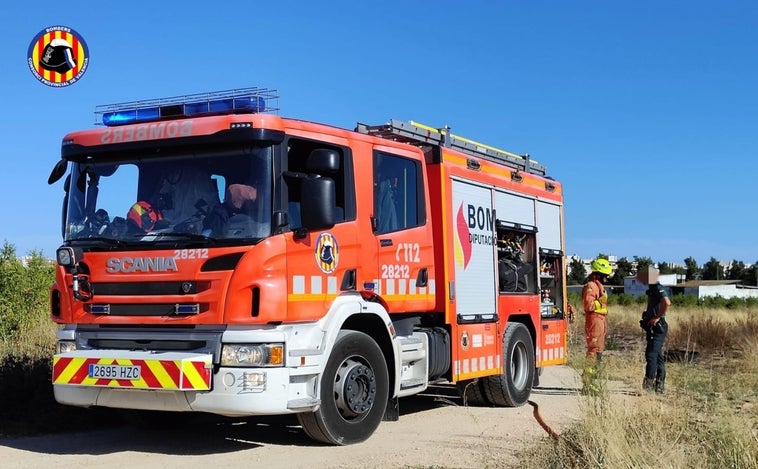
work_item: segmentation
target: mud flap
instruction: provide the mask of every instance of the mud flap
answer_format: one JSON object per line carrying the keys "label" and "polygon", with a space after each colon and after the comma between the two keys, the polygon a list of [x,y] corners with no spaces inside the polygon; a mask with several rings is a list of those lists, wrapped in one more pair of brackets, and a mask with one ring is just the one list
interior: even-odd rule
{"label": "mud flap", "polygon": [[398,396],[393,398],[389,398],[387,404],[384,415],[382,419],[384,421],[399,421],[399,400]]}

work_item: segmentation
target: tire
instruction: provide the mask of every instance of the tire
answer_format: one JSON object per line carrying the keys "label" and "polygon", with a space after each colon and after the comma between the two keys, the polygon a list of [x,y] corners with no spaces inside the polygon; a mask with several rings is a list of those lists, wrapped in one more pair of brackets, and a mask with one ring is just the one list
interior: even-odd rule
{"label": "tire", "polygon": [[526,326],[520,323],[509,323],[503,339],[503,354],[504,372],[500,375],[481,378],[487,399],[495,406],[508,407],[517,407],[526,404],[531,392],[534,381],[535,367],[535,354],[531,336]]}
{"label": "tire", "polygon": [[339,333],[319,383],[321,402],[319,409],[315,412],[298,414],[298,419],[306,434],[315,440],[334,445],[348,445],[364,441],[372,435],[382,420],[388,400],[389,388],[388,369],[383,355],[377,343],[367,335],[361,332],[344,330]]}
{"label": "tire", "polygon": [[463,401],[463,406],[476,406],[480,407],[487,406],[491,406],[491,405],[485,394],[483,386],[483,379],[474,379],[472,380],[465,380],[457,382],[456,385],[458,392]]}

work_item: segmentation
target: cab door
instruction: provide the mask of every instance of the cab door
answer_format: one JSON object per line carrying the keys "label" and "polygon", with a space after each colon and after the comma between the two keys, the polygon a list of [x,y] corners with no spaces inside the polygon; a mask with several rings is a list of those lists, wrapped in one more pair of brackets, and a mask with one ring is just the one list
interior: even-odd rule
{"label": "cab door", "polygon": [[[334,143],[320,136],[322,140],[290,137],[286,142],[287,153],[284,160],[283,195],[282,207],[286,207],[287,221],[290,231],[285,233],[287,293],[286,304],[289,319],[297,321],[310,321],[318,319],[330,308],[335,298],[346,291],[354,291],[360,288],[357,281],[360,265],[361,247],[356,230],[355,197],[352,177],[353,167],[351,148],[343,142]],[[313,198],[314,194],[303,190],[304,181],[310,179],[330,180],[334,188],[334,207],[335,223],[331,228],[306,230],[303,221],[307,216],[304,199]],[[313,156],[327,151],[335,156],[336,164],[332,166],[312,161]]]}
{"label": "cab door", "polygon": [[388,304],[391,312],[431,310],[434,305],[435,281],[433,277],[433,258],[431,225],[428,220],[428,194],[426,190],[424,168],[418,154],[403,154],[378,147],[373,152],[373,181],[374,197],[372,221],[372,228],[377,246],[378,269],[374,289]]}

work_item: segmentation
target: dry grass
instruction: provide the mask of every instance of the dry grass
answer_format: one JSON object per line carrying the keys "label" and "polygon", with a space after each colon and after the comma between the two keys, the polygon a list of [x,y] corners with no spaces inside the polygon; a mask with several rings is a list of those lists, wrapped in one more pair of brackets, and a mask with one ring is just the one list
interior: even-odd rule
{"label": "dry grass", "polygon": [[[750,310],[672,310],[667,316],[670,327],[665,349],[678,349],[700,352],[693,362],[668,362],[667,394],[663,395],[641,393],[641,383],[644,372],[644,338],[638,323],[641,311],[633,307],[613,309],[609,318],[609,347],[603,358],[605,378],[633,392],[607,392],[601,397],[586,397],[582,421],[564,431],[556,444],[546,439],[528,450],[522,457],[523,468],[601,467],[616,468],[758,468],[758,361],[754,359],[758,351],[758,313]],[[580,369],[583,362],[583,317],[572,325],[570,364]],[[605,386],[615,390],[619,386]]]}
{"label": "dry grass", "polygon": [[59,326],[51,321],[47,315],[39,315],[41,316],[32,317],[28,323],[24,325],[22,332],[15,337],[5,341],[0,341],[0,363],[8,357],[25,357],[31,359],[50,360],[53,354],[55,343],[55,335]]}

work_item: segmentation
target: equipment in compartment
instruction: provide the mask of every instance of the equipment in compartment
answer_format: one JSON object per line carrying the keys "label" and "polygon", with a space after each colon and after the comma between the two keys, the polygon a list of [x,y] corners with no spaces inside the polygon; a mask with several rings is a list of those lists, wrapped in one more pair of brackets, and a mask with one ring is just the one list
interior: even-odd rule
{"label": "equipment in compartment", "polygon": [[506,222],[501,220],[497,220],[497,237],[499,289],[501,293],[519,293],[535,291],[534,273],[535,269],[535,227]]}
{"label": "equipment in compartment", "polygon": [[539,268],[541,300],[541,316],[544,318],[563,318],[563,312],[560,306],[563,302],[561,297],[562,293],[562,284],[563,280],[558,274],[560,271],[562,259],[562,255],[561,251],[540,249],[540,268]]}

